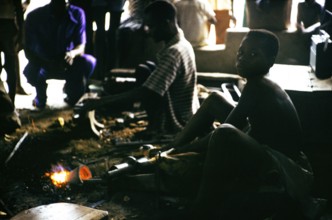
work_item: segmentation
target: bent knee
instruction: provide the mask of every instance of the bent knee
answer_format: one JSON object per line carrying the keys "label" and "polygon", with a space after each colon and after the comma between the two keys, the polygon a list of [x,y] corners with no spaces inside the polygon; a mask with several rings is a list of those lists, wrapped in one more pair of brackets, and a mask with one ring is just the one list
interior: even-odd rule
{"label": "bent knee", "polygon": [[215,103],[216,102],[220,102],[224,100],[224,99],[223,95],[219,92],[214,91],[206,98],[206,102],[211,102]]}
{"label": "bent knee", "polygon": [[240,134],[241,131],[234,126],[230,124],[224,123],[225,124],[221,124],[213,133],[212,137],[211,137],[213,141],[220,144],[223,143],[229,143],[239,138]]}

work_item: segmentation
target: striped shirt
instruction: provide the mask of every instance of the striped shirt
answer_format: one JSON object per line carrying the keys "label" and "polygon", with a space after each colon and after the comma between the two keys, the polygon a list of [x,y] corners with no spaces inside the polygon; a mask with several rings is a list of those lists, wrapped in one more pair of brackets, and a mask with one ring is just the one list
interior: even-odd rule
{"label": "striped shirt", "polygon": [[182,30],[179,29],[179,33],[169,42],[165,46],[157,55],[157,66],[150,76],[145,82],[143,86],[157,93],[163,97],[163,112],[161,112],[161,125],[160,129],[165,132],[173,133],[182,130],[187,121],[188,121],[198,108],[198,100],[196,88],[197,79],[196,70],[195,57],[193,49],[191,45],[184,37]]}

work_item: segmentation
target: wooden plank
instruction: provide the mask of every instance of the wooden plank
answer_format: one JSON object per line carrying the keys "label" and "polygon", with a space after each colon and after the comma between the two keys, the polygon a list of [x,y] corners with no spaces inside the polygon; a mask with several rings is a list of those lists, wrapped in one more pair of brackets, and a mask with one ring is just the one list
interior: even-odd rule
{"label": "wooden plank", "polygon": [[32,208],[21,212],[15,216],[10,220],[60,220],[58,219],[65,220],[104,220],[108,219],[108,212],[103,210],[94,209],[80,205],[69,203],[54,203],[52,204],[44,205]]}

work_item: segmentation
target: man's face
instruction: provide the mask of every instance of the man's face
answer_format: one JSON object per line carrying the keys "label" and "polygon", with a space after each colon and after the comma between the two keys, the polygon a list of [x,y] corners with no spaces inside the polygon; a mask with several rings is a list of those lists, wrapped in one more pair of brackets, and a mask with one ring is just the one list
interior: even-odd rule
{"label": "man's face", "polygon": [[154,42],[159,42],[164,40],[167,33],[168,28],[167,21],[160,21],[152,18],[152,17],[148,15],[145,17],[144,24],[144,30],[156,41]]}
{"label": "man's face", "polygon": [[240,75],[247,78],[253,76],[263,75],[267,73],[271,65],[271,59],[266,53],[263,48],[267,46],[263,43],[263,42],[252,37],[245,37],[243,40],[237,53],[237,57],[236,66],[239,76]]}

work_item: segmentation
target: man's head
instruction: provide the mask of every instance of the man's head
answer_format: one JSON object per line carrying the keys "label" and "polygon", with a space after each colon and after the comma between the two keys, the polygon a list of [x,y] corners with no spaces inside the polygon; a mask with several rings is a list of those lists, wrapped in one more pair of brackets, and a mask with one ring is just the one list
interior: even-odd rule
{"label": "man's head", "polygon": [[165,0],[157,0],[148,5],[145,9],[145,19],[144,17],[145,30],[153,37],[156,42],[163,41],[168,41],[178,32],[177,27],[176,14],[176,10],[175,6],[171,3]]}
{"label": "man's head", "polygon": [[269,31],[260,29],[262,30],[250,30],[247,34],[243,39],[239,49],[237,55],[236,67],[240,75],[247,78],[248,77],[259,76],[267,74],[274,63],[279,50],[279,41],[276,35]]}
{"label": "man's head", "polygon": [[51,0],[50,4],[52,13],[54,16],[58,18],[62,18],[66,13],[68,5],[69,5],[69,1],[67,0]]}

